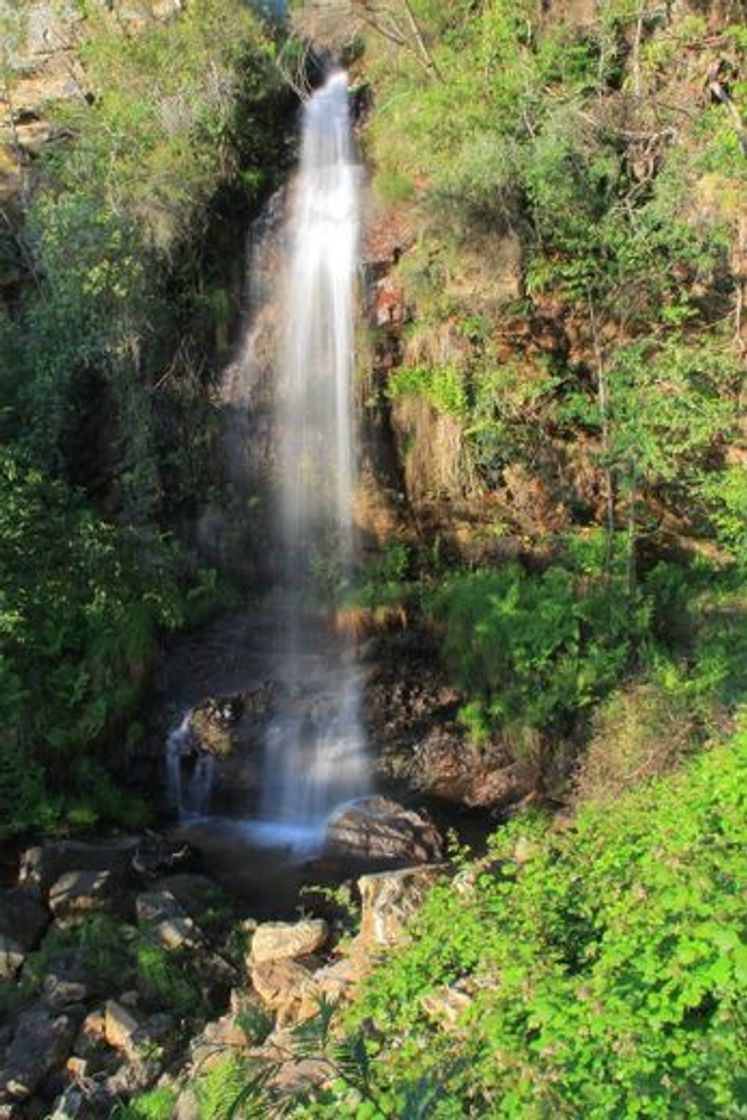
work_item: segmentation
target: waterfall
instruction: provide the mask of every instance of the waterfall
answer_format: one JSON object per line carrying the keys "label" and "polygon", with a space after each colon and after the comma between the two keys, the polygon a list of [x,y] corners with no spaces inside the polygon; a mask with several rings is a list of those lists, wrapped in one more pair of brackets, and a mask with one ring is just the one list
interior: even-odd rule
{"label": "waterfall", "polygon": [[[209,808],[215,769],[215,759],[211,754],[195,749],[191,729],[191,709],[168,734],[166,742],[166,762],[168,799],[180,822],[198,819],[204,816]],[[185,782],[184,769],[185,757],[192,761],[192,771]]]}
{"label": "waterfall", "polygon": [[319,830],[335,805],[367,792],[368,766],[360,716],[360,690],[351,638],[334,638],[320,621],[317,603],[320,584],[342,588],[350,581],[354,543],[352,505],[355,480],[354,424],[352,395],[354,310],[358,241],[358,199],[360,170],[353,153],[346,75],[336,72],[305,104],[301,159],[289,220],[290,250],[281,308],[282,320],[277,392],[278,478],[276,506],[277,562],[280,597],[279,670],[289,698],[286,710],[272,722],[267,738],[261,816],[287,830]]}

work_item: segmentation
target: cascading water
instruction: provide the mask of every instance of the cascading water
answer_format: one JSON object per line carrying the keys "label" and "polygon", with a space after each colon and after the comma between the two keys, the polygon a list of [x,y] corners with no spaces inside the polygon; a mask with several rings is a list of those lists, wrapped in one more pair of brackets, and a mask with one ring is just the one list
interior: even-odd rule
{"label": "cascading water", "polygon": [[[272,649],[267,638],[267,612],[256,612],[246,630],[262,637],[262,678],[278,683],[281,700],[266,730],[257,819],[215,816],[216,759],[201,743],[189,711],[168,733],[165,752],[169,798],[183,824],[237,834],[263,845],[307,853],[319,844],[332,809],[369,791],[369,768],[360,714],[360,685],[352,637],[335,634],[329,624],[332,602],[320,603],[320,587],[349,584],[354,556],[353,499],[356,475],[352,389],[355,284],[357,271],[359,167],[354,158],[346,76],[336,72],[305,104],[300,168],[292,191],[284,238],[275,238],[278,194],[265,215],[270,238],[266,247],[261,229],[250,257],[252,293],[242,348],[224,383],[228,472],[238,510],[256,483],[257,430],[249,411],[255,386],[265,377],[266,329],[279,304],[281,330],[272,374],[275,402],[274,424],[263,424],[260,452],[274,451],[278,472],[274,504],[275,573],[279,606],[274,611]],[[278,240],[289,245],[283,287],[274,307],[268,294]],[[246,638],[241,638],[243,681],[232,676],[231,689],[242,691],[256,678],[258,665],[246,666]]]}
{"label": "cascading water", "polygon": [[[200,818],[208,811],[215,768],[215,758],[207,752],[195,750],[190,725],[191,711],[169,732],[166,743],[166,763],[169,800],[180,821],[184,822]],[[193,765],[190,776],[185,776],[184,765],[185,758],[191,758]]]}
{"label": "cascading water", "polygon": [[334,806],[368,791],[368,765],[360,715],[360,691],[351,639],[343,637],[331,644],[310,604],[320,580],[344,585],[351,575],[354,540],[352,505],[355,480],[354,431],[352,393],[354,307],[358,233],[358,199],[360,171],[353,154],[346,75],[335,72],[305,105],[301,161],[290,217],[290,256],[282,309],[283,321],[278,389],[279,475],[277,502],[278,573],[281,595],[280,670],[289,699],[286,711],[272,722],[267,741],[261,816],[289,833],[319,831]]}

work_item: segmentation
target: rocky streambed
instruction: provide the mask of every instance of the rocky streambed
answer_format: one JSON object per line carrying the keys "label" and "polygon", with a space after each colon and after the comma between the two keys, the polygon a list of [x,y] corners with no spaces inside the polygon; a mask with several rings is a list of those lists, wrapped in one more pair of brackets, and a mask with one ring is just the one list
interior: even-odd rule
{"label": "rocky streambed", "polygon": [[[342,808],[331,821],[322,847],[307,855],[280,836],[269,844],[253,830],[267,726],[279,709],[311,702],[305,694],[289,695],[274,672],[272,615],[252,606],[175,642],[165,658],[151,696],[148,735],[135,751],[122,756],[123,774],[155,807],[160,831],[88,842],[52,839],[27,850],[9,867],[0,901],[0,1120],[108,1117],[116,1105],[156,1086],[173,1095],[175,1117],[200,1118],[200,1078],[228,1056],[255,1058],[266,1071],[267,1086],[277,1095],[332,1075],[324,1059],[299,1058],[292,1030],[317,1014],[320,1005],[348,999],[377,958],[397,944],[429,885],[448,872],[443,837],[450,826],[472,841],[531,790],[530,780],[495,743],[478,751],[467,744],[457,718],[459,698],[443,679],[431,636],[411,628],[361,639],[360,659],[365,719],[375,785],[369,798]],[[176,731],[183,793],[206,757],[214,773],[208,800],[197,814],[175,804],[167,744]],[[468,994],[449,991],[447,1001],[463,1003]]]}
{"label": "rocky streambed", "polygon": [[[199,1079],[227,1057],[252,1058],[266,1065],[274,1092],[282,1093],[331,1075],[324,1062],[299,1058],[292,1028],[318,1014],[321,1003],[348,999],[378,956],[396,944],[429,885],[445,873],[437,835],[421,829],[411,865],[358,874],[348,893],[358,916],[352,938],[349,911],[340,903],[341,895],[319,887],[325,869],[307,867],[302,916],[265,922],[246,912],[246,904],[228,895],[208,872],[198,851],[154,833],[96,842],[48,841],[21,854],[16,881],[0,893],[0,989],[4,1019],[0,1033],[0,1117],[10,1120],[108,1117],[116,1105],[156,1086],[173,1094],[175,1117],[200,1117]],[[340,826],[337,843],[363,832],[353,816]],[[387,803],[381,802],[368,813],[368,820],[386,821]]]}

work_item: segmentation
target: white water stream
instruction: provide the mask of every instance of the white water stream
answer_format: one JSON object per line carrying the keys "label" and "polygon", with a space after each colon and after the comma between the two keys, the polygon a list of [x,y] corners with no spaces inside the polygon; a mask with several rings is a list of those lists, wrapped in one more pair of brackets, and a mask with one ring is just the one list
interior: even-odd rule
{"label": "white water stream", "polygon": [[335,72],[305,105],[301,161],[290,217],[291,249],[282,308],[283,331],[278,392],[279,451],[278,530],[282,617],[279,670],[291,696],[302,698],[273,722],[268,737],[261,817],[289,826],[320,830],[333,807],[364,793],[368,786],[368,763],[360,718],[360,692],[351,640],[342,638],[319,664],[319,625],[311,616],[308,604],[322,582],[348,583],[351,575],[354,538],[352,507],[356,473],[352,392],[354,311],[359,228],[358,202],[360,170],[353,153],[346,75]]}
{"label": "white water stream", "polygon": [[[358,253],[360,168],[353,150],[347,77],[338,71],[305,103],[300,167],[292,193],[287,226],[288,260],[281,295],[275,419],[277,467],[275,498],[276,578],[278,595],[277,636],[271,672],[283,685],[287,701],[268,727],[265,746],[259,820],[235,824],[259,843],[310,851],[322,840],[326,821],[334,807],[369,792],[369,765],[360,715],[360,687],[352,638],[333,635],[327,625],[334,602],[320,600],[320,587],[345,586],[351,579],[354,547],[353,498],[356,476],[355,431],[352,394],[355,292]],[[199,756],[188,781],[182,771],[191,746],[188,715],[169,735],[166,752],[170,796],[182,820],[209,813],[214,760]]]}

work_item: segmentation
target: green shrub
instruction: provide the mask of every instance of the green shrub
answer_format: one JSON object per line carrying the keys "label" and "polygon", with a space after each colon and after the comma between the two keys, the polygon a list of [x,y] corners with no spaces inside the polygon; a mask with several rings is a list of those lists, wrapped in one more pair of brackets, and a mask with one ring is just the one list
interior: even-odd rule
{"label": "green shrub", "polygon": [[97,791],[100,809],[111,808],[116,799],[93,762],[79,759],[109,727],[131,710],[152,651],[158,627],[173,627],[182,620],[181,594],[174,575],[175,553],[166,543],[150,540],[148,563],[143,562],[137,536],[105,524],[92,513],[79,494],[5,451],[0,454],[0,631],[1,635],[0,704],[4,728],[0,767],[3,832],[49,823],[60,811],[60,795],[75,789],[85,796]]}
{"label": "green shrub", "polygon": [[445,658],[467,699],[462,716],[477,740],[500,728],[565,731],[580,711],[589,707],[615,685],[630,665],[635,641],[643,632],[647,610],[631,604],[624,581],[604,575],[589,576],[556,565],[540,575],[529,575],[518,564],[512,564],[500,569],[455,576],[432,594],[425,604],[443,629]]}
{"label": "green shrub", "polygon": [[[747,736],[743,731],[729,744],[714,747],[677,774],[661,778],[611,804],[585,806],[572,827],[558,830],[540,817],[521,817],[493,836],[488,859],[474,866],[473,886],[456,891],[450,883],[434,888],[408,942],[373,974],[348,1019],[348,1028],[365,1049],[371,1094],[382,1106],[371,1112],[345,1085],[313,1094],[293,1115],[336,1116],[417,1116],[416,1099],[429,1099],[428,1117],[607,1117],[740,1116],[743,1109],[747,950],[743,938],[743,909]],[[472,1003],[452,1025],[430,1014],[422,1001],[458,979],[472,991]]]}
{"label": "green shrub", "polygon": [[122,1103],[118,1104],[111,1113],[111,1120],[172,1120],[178,1095],[175,1090],[168,1088],[156,1088],[147,1093],[141,1095],[126,1104]]}
{"label": "green shrub", "polygon": [[176,950],[169,950],[147,940],[140,940],[135,950],[137,986],[145,1001],[155,1007],[168,1007],[177,1018],[188,1018],[196,1016],[202,1010],[203,1002],[201,990],[190,958]]}
{"label": "green shrub", "polygon": [[649,679],[631,683],[612,695],[594,714],[591,738],[583,751],[576,782],[577,795],[584,800],[613,800],[637,785],[676,768],[700,744],[701,738],[694,709],[693,685],[676,666],[663,666]]}
{"label": "green shrub", "polygon": [[228,1057],[197,1079],[195,1090],[201,1120],[230,1120],[234,1116],[240,1116],[241,1112],[236,1106],[246,1087],[248,1070],[245,1063],[234,1057]]}

